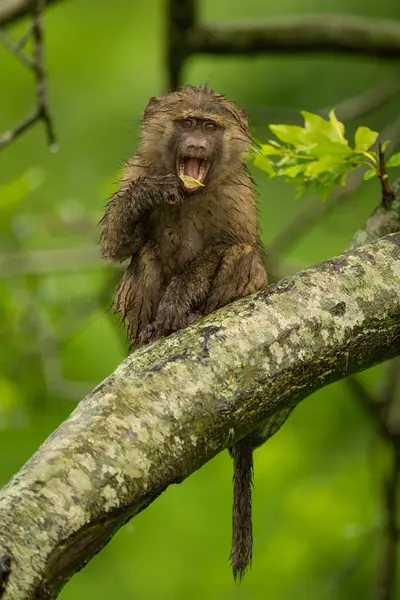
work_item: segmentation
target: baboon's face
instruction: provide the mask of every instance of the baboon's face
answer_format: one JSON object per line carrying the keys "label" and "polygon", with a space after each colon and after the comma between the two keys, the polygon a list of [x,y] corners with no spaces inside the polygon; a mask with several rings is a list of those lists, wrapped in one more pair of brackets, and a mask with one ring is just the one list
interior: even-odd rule
{"label": "baboon's face", "polygon": [[[205,185],[212,179],[214,173],[217,173],[223,148],[224,128],[213,120],[200,118],[193,116],[188,116],[184,119],[178,119],[173,122],[173,132],[171,142],[171,154],[174,158],[174,165],[170,164],[168,165],[170,169],[174,166],[178,176],[186,175],[192,177]],[[202,189],[195,185],[185,185],[186,191],[191,192]]]}
{"label": "baboon's face", "polygon": [[[248,150],[249,136],[246,115],[233,104],[211,90],[189,87],[180,92],[174,92],[165,96],[151,98],[144,116],[143,144],[146,155],[151,156],[157,170],[174,172],[179,176],[190,176],[206,186],[217,177],[224,177],[235,171],[243,160],[243,154]],[[185,188],[187,192],[199,192],[205,188],[187,184]]]}

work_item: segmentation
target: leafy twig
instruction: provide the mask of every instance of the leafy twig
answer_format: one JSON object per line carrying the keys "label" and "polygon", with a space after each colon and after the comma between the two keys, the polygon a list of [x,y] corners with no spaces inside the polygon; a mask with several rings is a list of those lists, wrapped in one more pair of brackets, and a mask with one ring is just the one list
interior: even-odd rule
{"label": "leafy twig", "polygon": [[[319,223],[322,216],[332,211],[341,204],[347,198],[353,195],[364,180],[365,167],[361,167],[349,175],[346,188],[337,188],[330,199],[329,203],[323,203],[318,199],[313,199],[303,211],[286,224],[269,247],[269,252],[271,256],[276,256],[288,250],[317,223]],[[400,140],[400,118],[398,118],[382,132],[382,139],[391,139],[391,144],[388,149],[388,155],[395,149]]]}
{"label": "leafy twig", "polygon": [[301,113],[304,119],[304,126],[281,124],[268,126],[276,138],[265,145],[254,140],[253,157],[254,165],[267,172],[270,177],[282,177],[296,185],[298,198],[306,192],[314,189],[322,200],[326,200],[338,186],[344,187],[346,178],[350,172],[365,164],[369,169],[365,175],[365,180],[378,176],[382,180],[384,201],[388,204],[395,198],[389,187],[386,168],[400,164],[400,153],[394,155],[385,166],[383,150],[389,142],[385,142],[384,147],[379,147],[379,154],[373,148],[380,134],[364,126],[357,127],[352,145],[345,135],[345,125],[337,119],[335,111],[331,109],[328,120],[316,114],[303,111]]}

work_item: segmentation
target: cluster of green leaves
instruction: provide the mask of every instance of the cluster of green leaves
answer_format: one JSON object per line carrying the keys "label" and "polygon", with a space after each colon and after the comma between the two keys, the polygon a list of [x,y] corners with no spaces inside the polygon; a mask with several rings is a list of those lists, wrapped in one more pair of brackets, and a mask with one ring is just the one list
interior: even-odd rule
{"label": "cluster of green leaves", "polygon": [[[347,174],[352,170],[366,164],[369,168],[364,175],[366,180],[379,175],[379,153],[370,149],[378,139],[379,133],[363,126],[356,130],[353,148],[345,136],[345,125],[337,119],[333,109],[329,114],[329,119],[325,119],[318,115],[304,111],[301,113],[304,119],[304,126],[282,125],[269,125],[270,129],[277,139],[265,144],[255,143],[252,158],[254,165],[267,172],[270,177],[284,176],[287,181],[294,182],[297,188],[297,197],[301,197],[305,191],[315,191],[322,200],[326,200],[336,186],[344,186]],[[400,165],[400,153],[396,153],[384,165],[388,168]],[[381,147],[384,152],[389,142],[384,142]]]}

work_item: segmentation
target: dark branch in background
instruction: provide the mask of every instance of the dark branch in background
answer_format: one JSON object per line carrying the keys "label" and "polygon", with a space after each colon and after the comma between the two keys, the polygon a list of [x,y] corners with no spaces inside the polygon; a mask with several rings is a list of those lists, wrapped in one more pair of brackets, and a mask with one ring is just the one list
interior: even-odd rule
{"label": "dark branch in background", "polygon": [[394,59],[400,58],[400,23],[396,21],[348,15],[326,14],[322,15],[300,15],[271,20],[263,25],[253,24],[229,25],[221,24],[217,26],[212,24],[196,27],[189,35],[189,53],[214,54],[244,54],[251,55],[268,52],[279,53],[313,53],[320,52],[351,54],[377,58]]}
{"label": "dark branch in background", "polygon": [[[382,107],[400,93],[400,72],[395,75],[392,75],[385,80],[381,82],[376,86],[356,96],[340,102],[335,108],[338,119],[345,122],[358,119]],[[332,107],[328,107],[319,111],[320,115],[327,118]]]}
{"label": "dark branch in background", "polygon": [[399,537],[399,527],[397,521],[399,505],[400,461],[400,422],[398,412],[398,397],[400,382],[400,358],[396,358],[388,366],[385,380],[380,393],[370,394],[358,378],[352,377],[347,379],[348,385],[362,406],[371,416],[380,435],[389,447],[391,464],[387,475],[382,482],[383,531],[384,537],[380,553],[376,579],[372,594],[371,600],[395,600],[396,594],[397,548]]}
{"label": "dark branch in background", "polygon": [[400,25],[398,21],[337,14],[309,15],[300,15],[271,20],[261,25],[255,24],[200,24],[197,12],[197,0],[169,0],[168,6],[167,51],[167,64],[169,76],[169,87],[175,89],[180,86],[183,66],[189,57],[196,54],[233,55],[252,55],[266,53],[283,54],[318,53],[322,52],[396,60],[400,58]]}
{"label": "dark branch in background", "polygon": [[[338,119],[343,122],[349,122],[360,118],[380,108],[386,104],[400,93],[400,74],[388,78],[376,86],[363,92],[356,96],[345,100],[336,105],[321,109],[315,112],[323,117],[327,118],[331,109],[334,108]],[[303,124],[303,119],[299,109],[282,106],[249,106],[245,108],[253,124],[270,124],[274,123]]]}
{"label": "dark branch in background", "polygon": [[[40,120],[44,123],[48,141],[51,150],[55,151],[57,147],[53,124],[49,110],[47,87],[47,82],[44,63],[43,16],[43,11],[45,4],[45,0],[38,0],[34,3],[31,3],[32,13],[32,25],[29,29],[28,34],[24,36],[17,44],[13,45],[3,31],[0,40],[5,46],[9,50],[27,67],[33,71],[36,79],[36,107],[25,119],[3,134],[0,138],[0,150],[4,149],[20,135]],[[31,35],[34,42],[34,53],[32,60],[23,52],[23,46]]]}

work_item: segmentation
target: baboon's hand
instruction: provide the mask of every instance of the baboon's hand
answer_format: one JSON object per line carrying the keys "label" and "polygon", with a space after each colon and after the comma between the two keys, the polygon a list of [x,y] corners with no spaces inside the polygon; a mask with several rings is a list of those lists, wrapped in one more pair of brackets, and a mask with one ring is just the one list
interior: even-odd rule
{"label": "baboon's hand", "polygon": [[141,195],[146,196],[150,200],[153,205],[157,205],[165,203],[172,204],[179,204],[183,201],[184,193],[184,185],[181,179],[174,173],[165,173],[161,174],[155,174],[144,177],[135,184],[139,186]]}

